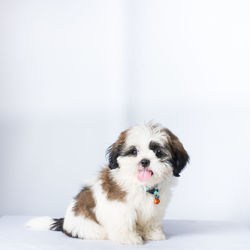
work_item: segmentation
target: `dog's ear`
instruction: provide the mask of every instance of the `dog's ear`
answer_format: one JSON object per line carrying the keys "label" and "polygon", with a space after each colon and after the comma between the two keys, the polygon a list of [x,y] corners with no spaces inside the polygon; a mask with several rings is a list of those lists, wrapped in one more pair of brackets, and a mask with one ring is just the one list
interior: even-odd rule
{"label": "dog's ear", "polygon": [[115,143],[113,144],[107,149],[107,153],[106,153],[108,157],[109,167],[110,169],[114,169],[118,167],[118,164],[117,159],[119,155],[119,151],[118,147],[116,147]]}
{"label": "dog's ear", "polygon": [[189,156],[182,144],[179,140],[178,137],[173,134],[170,130],[166,129],[165,130],[168,136],[168,145],[169,145],[172,156],[171,162],[173,167],[173,175],[177,177],[181,176],[180,175],[180,173],[186,165],[189,160]]}
{"label": "dog's ear", "polygon": [[107,150],[106,155],[108,156],[109,166],[110,169],[114,169],[119,167],[119,165],[117,161],[117,159],[119,156],[125,143],[127,134],[127,130],[121,133],[117,141],[110,146]]}

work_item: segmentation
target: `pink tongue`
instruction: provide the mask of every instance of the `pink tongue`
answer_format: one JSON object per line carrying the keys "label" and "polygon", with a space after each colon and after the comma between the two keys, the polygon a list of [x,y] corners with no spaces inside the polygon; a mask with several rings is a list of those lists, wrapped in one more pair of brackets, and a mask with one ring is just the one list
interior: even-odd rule
{"label": "pink tongue", "polygon": [[152,175],[152,171],[148,170],[139,170],[137,177],[139,181],[143,182],[148,180],[151,176]]}

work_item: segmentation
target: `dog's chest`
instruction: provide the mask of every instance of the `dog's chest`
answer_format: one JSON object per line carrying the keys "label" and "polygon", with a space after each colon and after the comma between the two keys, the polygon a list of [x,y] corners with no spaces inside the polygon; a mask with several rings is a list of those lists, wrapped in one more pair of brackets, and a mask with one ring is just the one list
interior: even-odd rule
{"label": "dog's chest", "polygon": [[139,218],[142,217],[143,219],[143,220],[152,218],[153,217],[158,213],[161,207],[161,204],[156,204],[154,203],[155,197],[154,195],[149,193],[144,190],[140,190],[134,197],[133,202],[132,200],[135,209]]}

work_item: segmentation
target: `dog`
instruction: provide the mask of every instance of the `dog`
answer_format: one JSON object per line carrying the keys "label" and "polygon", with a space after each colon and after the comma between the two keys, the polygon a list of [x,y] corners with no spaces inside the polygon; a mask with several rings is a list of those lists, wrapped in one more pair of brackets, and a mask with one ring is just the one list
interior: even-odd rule
{"label": "dog", "polygon": [[149,240],[164,240],[165,236],[162,226],[162,221],[166,207],[169,203],[171,192],[171,188],[189,160],[189,156],[177,136],[173,134],[170,130],[158,124],[148,123],[141,125],[136,125],[122,132],[115,143],[113,143],[107,150],[108,166],[102,169],[93,183],[83,188],[72,201],[68,207],[64,218],[56,219],[48,217],[40,217],[31,219],[27,224],[28,227],[38,229],[47,229],[57,231],[61,231],[67,235],[73,237],[90,240],[104,240],[109,239],[122,244],[137,245]]}

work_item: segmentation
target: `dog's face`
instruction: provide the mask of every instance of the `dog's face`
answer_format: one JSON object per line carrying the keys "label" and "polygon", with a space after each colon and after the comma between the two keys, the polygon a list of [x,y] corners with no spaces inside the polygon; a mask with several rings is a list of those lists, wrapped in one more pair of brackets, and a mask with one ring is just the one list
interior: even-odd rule
{"label": "dog's face", "polygon": [[165,179],[172,176],[178,176],[181,171],[185,166],[189,158],[189,157],[183,146],[177,137],[169,130],[159,125],[146,124],[146,125],[135,126],[121,133],[117,141],[108,149],[109,159],[109,165],[110,169],[116,169],[119,171],[119,175],[122,175],[124,181],[129,183],[133,182],[140,183],[151,186],[160,183]]}

